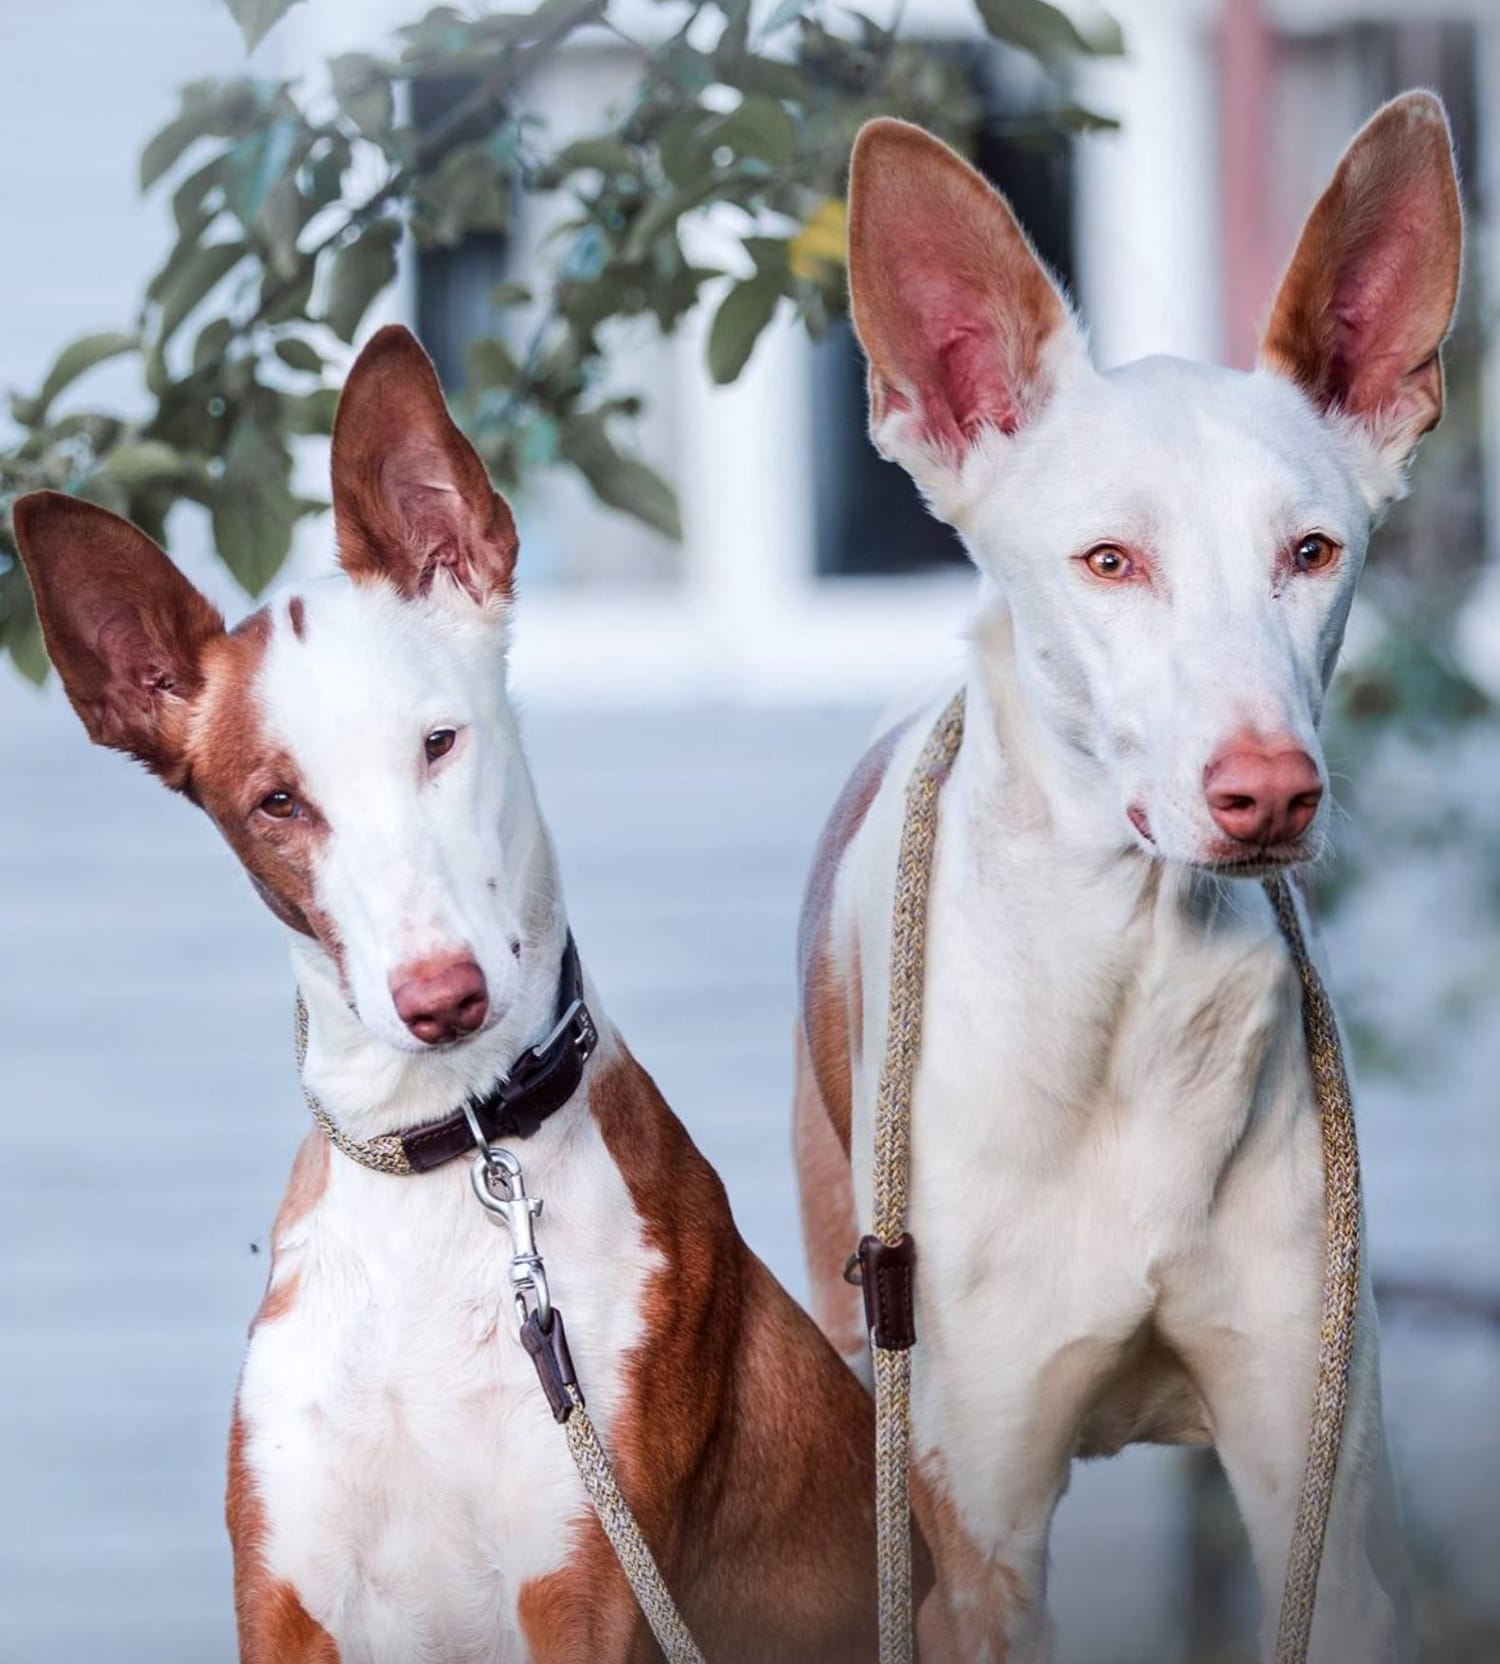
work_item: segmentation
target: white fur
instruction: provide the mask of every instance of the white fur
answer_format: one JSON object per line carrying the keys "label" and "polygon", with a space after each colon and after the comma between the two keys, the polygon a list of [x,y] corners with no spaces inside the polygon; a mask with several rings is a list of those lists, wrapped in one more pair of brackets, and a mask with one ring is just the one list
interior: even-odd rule
{"label": "white fur", "polygon": [[[1398,483],[1359,431],[1321,417],[1289,382],[1158,359],[1101,376],[1076,359],[1037,421],[1012,437],[988,434],[955,466],[946,502],[985,578],[967,685],[966,741],[944,793],[930,899],[923,1051],[915,1087],[910,1226],[919,1245],[915,1449],[947,1478],[960,1519],[982,1554],[1020,1580],[1007,1664],[1034,1664],[1051,1656],[1045,1597],[1047,1536],[1081,1426],[1111,1397],[1109,1378],[1149,1330],[1186,1363],[1253,1539],[1270,1650],[1306,1448],[1318,1346],[1324,1232],[1320,1140],[1292,965],[1258,884],[1212,876],[1199,865],[1214,836],[1201,780],[1212,753],[1242,729],[1293,737],[1324,768],[1316,730],[1374,513]],[[1384,1664],[1411,1656],[1405,1570],[1381,1423],[1374,1307],[1365,1288],[1337,1495],[1317,1607],[1316,1664]],[[853,1173],[862,1228],[870,1221],[874,1094],[885,1042],[891,897],[905,785],[938,707],[913,723],[838,874],[832,940],[858,941],[866,1024],[854,1078]],[[1101,583],[1073,557],[1097,542],[1129,540],[1151,556],[1151,585]],[[1277,552],[1314,529],[1345,546],[1336,571],[1276,579]],[[1156,842],[1143,840],[1126,812],[1144,807]]]}
{"label": "white fur", "polygon": [[[343,1664],[505,1664],[526,1657],[515,1604],[524,1584],[565,1564],[588,1508],[569,1453],[518,1338],[507,1274],[510,1241],[472,1197],[467,1160],[411,1179],[372,1173],[332,1151],[326,1192],[277,1245],[273,1290],[294,1281],[289,1310],[255,1327],[239,1393],[250,1477],[267,1519],[264,1562],[336,1641]],[[317,895],[345,948],[344,974],[317,942],[293,936],[293,960],[310,1015],[306,1083],[347,1130],[361,1138],[446,1114],[468,1093],[482,1089],[550,1027],[566,925],[554,863],[505,694],[503,625],[447,587],[429,602],[405,603],[383,587],[332,580],[305,595],[301,639],[279,608],[259,688],[264,714],[328,826]],[[602,1042],[578,1095],[518,1149],[529,1191],[545,1201],[536,1232],[594,1421],[607,1444],[629,1350],[640,1337],[645,1284],[660,1264],[588,1106],[588,1081],[620,1052],[590,987]],[[390,1005],[389,974],[404,958],[469,946],[491,987],[492,1025],[459,1046],[417,1050]],[[460,743],[436,771],[425,767],[423,736],[440,724],[460,728]]]}
{"label": "white fur", "polygon": [[[327,1192],[278,1251],[276,1279],[298,1278],[291,1311],[255,1329],[241,1382],[241,1411],[251,1432],[246,1457],[269,1522],[266,1569],[292,1584],[309,1613],[333,1635],[344,1664],[504,1664],[526,1658],[515,1606],[523,1584],[563,1566],[588,1508],[564,1439],[517,1338],[507,1277],[508,1242],[471,1196],[467,1160],[410,1181],[371,1173],[333,1153]],[[537,1234],[594,1421],[605,1442],[620,1399],[625,1360],[639,1338],[644,1284],[659,1264],[587,1106],[587,1090],[519,1149],[529,1189],[545,1199]]]}
{"label": "white fur", "polygon": [[[549,933],[558,918],[552,855],[537,808],[505,686],[505,623],[440,576],[429,599],[408,602],[382,583],[355,584],[337,576],[305,591],[301,637],[279,610],[258,685],[267,730],[293,754],[306,796],[329,826],[317,876],[318,903],[335,920],[344,950],[343,987],[364,1025],[398,1051],[426,1055],[394,1010],[391,976],[413,960],[471,952],[489,986],[490,1006],[485,1043],[464,1047],[465,1063],[516,1054],[548,1012],[544,979],[525,980],[523,965],[559,946]],[[433,765],[424,758],[424,737],[440,726],[457,730],[455,748]],[[387,1056],[380,1066],[399,1070],[400,1059]],[[364,1082],[351,1096],[365,1103]],[[510,942],[523,945],[519,963]]]}

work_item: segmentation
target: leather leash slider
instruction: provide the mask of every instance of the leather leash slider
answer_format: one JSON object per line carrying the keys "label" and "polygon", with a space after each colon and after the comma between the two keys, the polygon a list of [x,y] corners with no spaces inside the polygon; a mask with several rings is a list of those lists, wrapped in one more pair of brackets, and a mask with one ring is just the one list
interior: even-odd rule
{"label": "leather leash slider", "polygon": [[873,1346],[886,1350],[908,1350],[915,1345],[914,1296],[915,1243],[910,1233],[904,1232],[894,1243],[888,1244],[875,1235],[865,1235],[854,1258],[860,1269],[859,1282],[862,1290],[867,1325]]}
{"label": "leather leash slider", "polygon": [[577,1402],[582,1405],[583,1401],[567,1342],[561,1314],[554,1306],[551,1311],[550,1325],[544,1329],[537,1311],[533,1310],[520,1328],[520,1342],[533,1361],[541,1385],[557,1422],[565,1423],[575,1407],[569,1388],[578,1394]]}

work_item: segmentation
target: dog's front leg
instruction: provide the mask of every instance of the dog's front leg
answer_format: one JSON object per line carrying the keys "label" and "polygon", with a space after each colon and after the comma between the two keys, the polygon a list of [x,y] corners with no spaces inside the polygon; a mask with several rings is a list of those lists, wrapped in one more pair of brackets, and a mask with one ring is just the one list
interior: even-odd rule
{"label": "dog's front leg", "polygon": [[1052,1628],[1045,1606],[1045,1572],[1048,1535],[1053,1504],[1046,1507],[1032,1529],[1009,1534],[1003,1551],[996,1553],[982,1547],[966,1524],[948,1488],[942,1461],[930,1458],[913,1471],[913,1506],[932,1558],[935,1581],[917,1613],[917,1642],[921,1664],[981,1664],[987,1660],[1004,1660],[1006,1664],[1051,1664]]}
{"label": "dog's front leg", "polygon": [[[1373,1299],[1367,1283],[1361,1294],[1342,1445],[1317,1591],[1309,1664],[1406,1664],[1415,1656],[1410,1597],[1398,1510],[1381,1415],[1377,1335]],[[1219,1454],[1250,1536],[1263,1605],[1261,1648],[1264,1658],[1274,1657],[1278,1618],[1303,1475],[1316,1370],[1317,1330],[1300,1326],[1306,1337],[1291,1368],[1284,1348],[1285,1326],[1275,1338],[1263,1333],[1222,1338],[1192,1361],[1208,1405]]]}

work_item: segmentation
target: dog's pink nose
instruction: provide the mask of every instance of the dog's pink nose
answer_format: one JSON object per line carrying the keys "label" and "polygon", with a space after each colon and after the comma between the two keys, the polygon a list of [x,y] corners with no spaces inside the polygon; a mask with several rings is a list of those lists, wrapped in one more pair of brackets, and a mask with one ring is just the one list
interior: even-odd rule
{"label": "dog's pink nose", "polygon": [[1204,792],[1214,822],[1236,842],[1263,847],[1290,842],[1303,835],[1315,816],[1324,789],[1314,760],[1291,740],[1267,743],[1248,737],[1231,742],[1204,770]]}
{"label": "dog's pink nose", "polygon": [[391,979],[391,992],[396,1011],[411,1033],[427,1044],[449,1042],[476,1031],[483,1023],[488,1011],[488,992],[484,974],[473,960],[466,956],[440,961],[420,961],[399,968]]}

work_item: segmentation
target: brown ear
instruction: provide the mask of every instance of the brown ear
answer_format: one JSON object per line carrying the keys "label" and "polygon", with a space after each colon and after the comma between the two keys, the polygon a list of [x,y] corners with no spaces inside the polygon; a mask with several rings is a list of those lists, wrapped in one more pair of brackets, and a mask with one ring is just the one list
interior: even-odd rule
{"label": "brown ear", "polygon": [[1003,198],[950,148],[917,127],[884,117],[865,124],[856,141],[851,162],[849,268],[853,320],[869,361],[872,436],[881,449],[912,468],[915,449],[959,464],[976,438],[987,429],[1012,434],[1034,416],[1050,396],[1064,367],[1083,358],[1082,342],[1062,297]]}
{"label": "brown ear", "polygon": [[60,493],[41,490],[18,499],[13,511],[17,543],[31,583],[48,653],[93,742],[133,754],[175,788],[182,787],[186,719],[191,702],[201,688],[203,648],[224,632],[221,615],[175,567],[157,545],[134,525],[105,509]]}
{"label": "brown ear", "polygon": [[511,511],[492,486],[480,457],[450,418],[433,364],[408,329],[393,325],[380,330],[357,357],[339,403],[332,438],[333,497],[340,562],[355,580],[385,579],[406,597],[425,593],[441,568],[477,600],[509,595],[518,542]]}
{"label": "brown ear", "polygon": [[1444,401],[1440,351],[1455,310],[1462,263],[1462,215],[1448,123],[1441,103],[1432,93],[1412,91],[1383,106],[1353,140],[1308,220],[1277,295],[1260,352],[1262,366],[1294,379],[1322,410],[1346,412],[1371,429],[1382,450],[1392,462],[1403,463],[1419,439],[1438,422]]}

